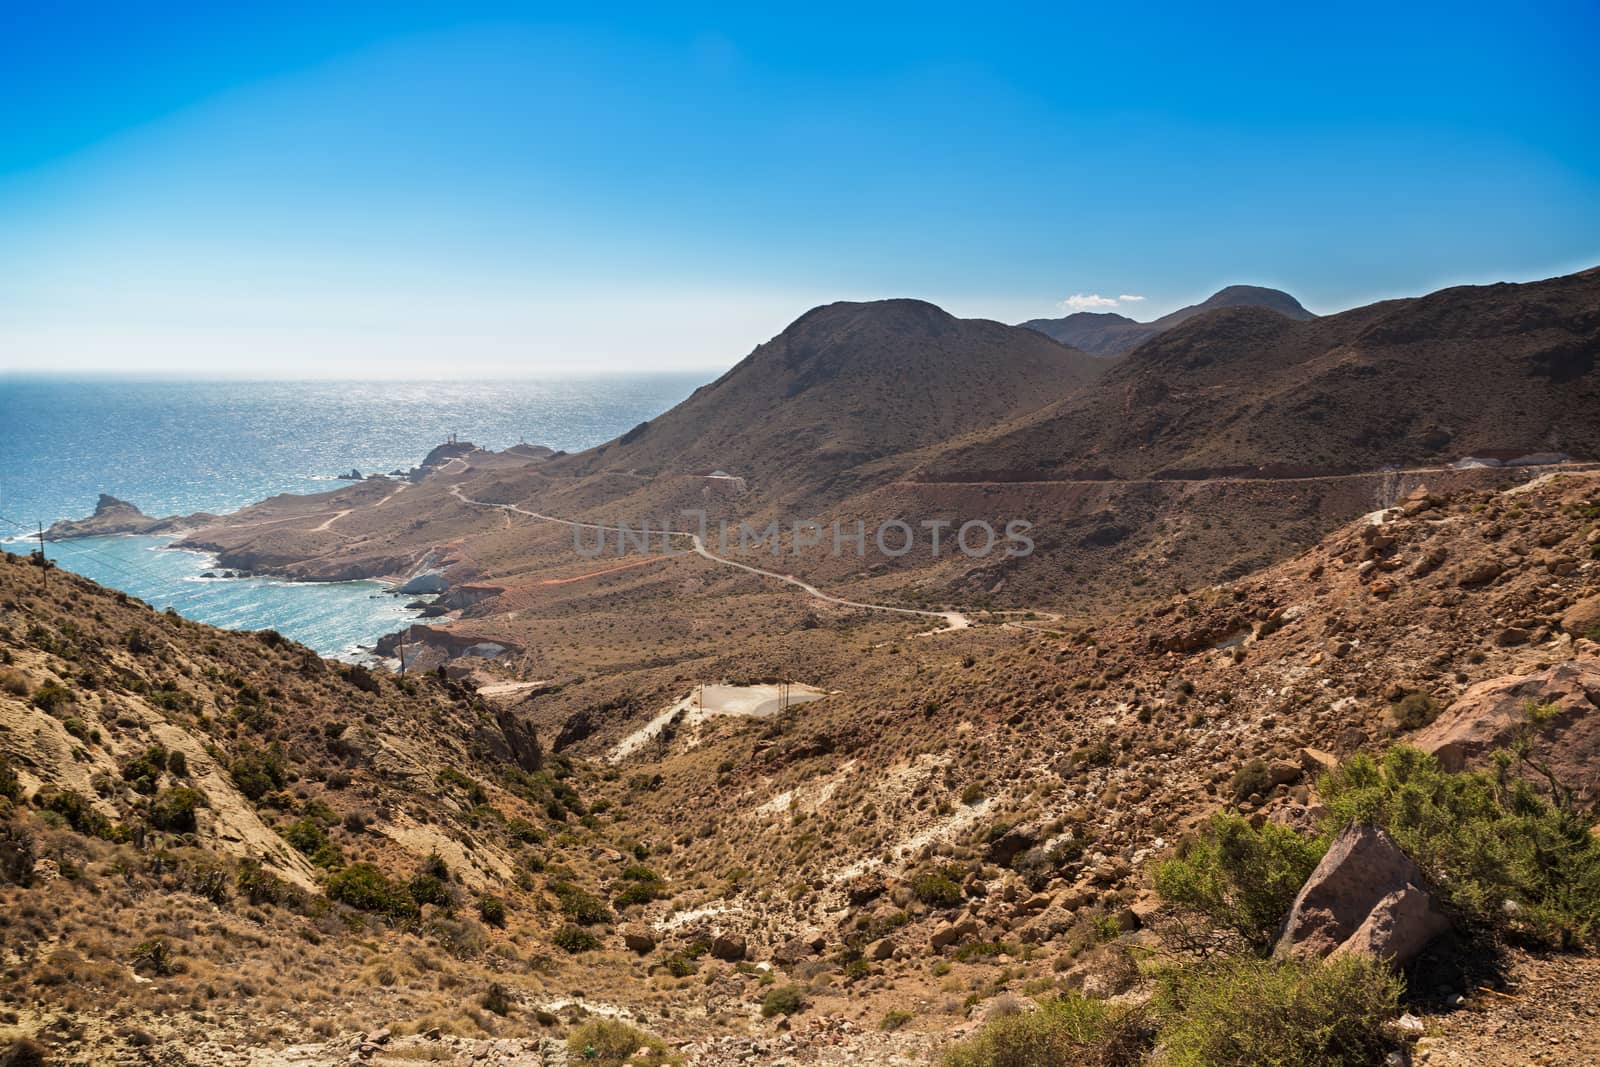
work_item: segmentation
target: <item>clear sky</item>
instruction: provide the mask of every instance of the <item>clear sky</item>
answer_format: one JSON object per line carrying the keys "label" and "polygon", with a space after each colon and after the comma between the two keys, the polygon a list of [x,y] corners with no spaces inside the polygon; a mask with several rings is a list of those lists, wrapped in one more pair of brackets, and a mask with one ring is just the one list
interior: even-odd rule
{"label": "clear sky", "polygon": [[444,3],[90,4],[0,0],[0,369],[309,375],[523,375],[726,367],[810,306],[831,300],[917,295],[963,315],[1014,320],[1104,306],[1149,319],[1233,281],[1283,286],[1319,313],[1459,282],[1532,279],[1600,264],[1600,5],[1593,3],[1050,5],[643,6]]}

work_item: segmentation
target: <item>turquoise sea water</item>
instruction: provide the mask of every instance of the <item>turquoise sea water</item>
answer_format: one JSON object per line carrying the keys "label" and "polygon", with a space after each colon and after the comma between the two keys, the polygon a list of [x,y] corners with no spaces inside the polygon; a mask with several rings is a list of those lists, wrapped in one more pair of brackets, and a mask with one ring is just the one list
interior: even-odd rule
{"label": "turquoise sea water", "polygon": [[[501,449],[522,441],[573,451],[600,443],[677,404],[710,374],[533,381],[455,382],[260,382],[79,379],[0,376],[0,537],[23,536],[38,524],[88,515],[102,491],[130,501],[150,515],[229,511],[277,493],[335,489],[334,474],[355,468],[368,473],[410,468],[451,432],[487,448]],[[166,538],[112,537],[49,544],[47,553],[62,566],[198,621],[231,628],[276,629],[328,655],[351,657],[412,617],[402,600],[373,582],[295,583],[263,578],[203,578],[213,563],[206,556],[165,548]]]}

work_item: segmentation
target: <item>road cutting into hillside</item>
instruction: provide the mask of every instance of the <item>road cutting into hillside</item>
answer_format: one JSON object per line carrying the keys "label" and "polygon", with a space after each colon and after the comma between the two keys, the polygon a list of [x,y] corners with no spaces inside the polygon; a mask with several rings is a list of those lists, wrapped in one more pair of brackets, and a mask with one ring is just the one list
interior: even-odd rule
{"label": "road cutting into hillside", "polygon": [[[795,576],[759,568],[720,556],[708,550],[699,535],[689,531],[667,530],[661,532],[668,536],[689,538],[695,553],[711,562],[782,582],[799,589],[816,599],[840,606],[908,616],[941,619],[944,626],[924,633],[929,635],[968,628],[972,623],[966,614],[956,611],[942,612],[850,600],[829,594]],[[459,484],[451,484],[449,492],[464,504],[513,512],[539,520],[584,529],[622,534],[622,529],[616,526],[572,520],[531,511],[518,505],[481,501],[466,497],[461,491]]]}

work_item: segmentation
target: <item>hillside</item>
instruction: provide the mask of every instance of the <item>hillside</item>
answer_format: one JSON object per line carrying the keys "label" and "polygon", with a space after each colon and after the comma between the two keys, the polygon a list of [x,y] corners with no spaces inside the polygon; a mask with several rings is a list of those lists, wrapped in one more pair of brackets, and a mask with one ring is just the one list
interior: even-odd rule
{"label": "hillside", "polygon": [[989,321],[958,319],[930,304],[913,300],[887,300],[868,303],[836,303],[811,310],[723,375],[668,412],[587,453],[555,464],[569,472],[624,471],[642,475],[729,473],[746,479],[753,488],[783,490],[824,486],[840,472],[884,456],[919,448],[1026,412],[1092,380],[1103,368],[1098,360],[1029,331]]}
{"label": "hillside", "polygon": [[[0,821],[5,843],[0,915],[6,925],[0,1025],[35,1036],[60,1064],[94,1064],[162,1048],[165,1063],[282,1065],[326,1062],[560,1064],[596,1017],[626,1019],[646,1065],[760,1062],[775,1050],[799,1063],[928,1062],[948,1040],[1015,1011],[1016,999],[1078,993],[1140,1005],[1152,989],[1133,959],[1187,960],[1192,927],[1150,887],[1157,864],[1210,813],[1226,805],[1295,833],[1314,825],[1321,769],[1406,738],[1482,763],[1485,741],[1531,724],[1530,751],[1591,813],[1600,785],[1587,754],[1600,737],[1599,477],[1563,474],[1505,492],[1419,493],[1266,571],[1094,623],[980,613],[969,628],[919,636],[917,625],[867,625],[858,611],[770,598],[793,621],[778,630],[746,616],[753,593],[673,594],[674,619],[643,610],[651,591],[614,587],[603,606],[627,632],[543,643],[539,668],[565,678],[501,709],[434,675],[402,678],[325,663],[271,634],[229,633],[182,621],[73,577],[0,556]],[[1555,1034],[1584,1056],[1600,1049],[1600,1033],[1574,996],[1529,992],[1594,982],[1595,957],[1504,954],[1491,972],[1462,971],[1470,958],[1447,939],[1425,959],[1405,1009],[1421,1016],[1438,1062],[1514,1062],[1522,1045]],[[777,678],[806,681],[821,698],[782,709],[662,717],[689,692]],[[594,645],[638,638],[641,654],[599,662]],[[740,637],[694,652],[709,625]],[[534,745],[529,724],[564,747]]]}
{"label": "hillside", "polygon": [[1124,353],[1190,319],[1210,311],[1232,307],[1261,307],[1298,321],[1316,318],[1289,294],[1276,289],[1232,284],[1199,303],[1187,306],[1145,324],[1116,313],[1081,312],[1055,319],[1034,319],[1020,324],[1066,344],[1098,356],[1112,356]]}
{"label": "hillside", "polygon": [[1122,478],[1254,472],[1331,473],[1445,463],[1471,456],[1505,457],[1558,451],[1586,459],[1600,455],[1600,370],[1600,269],[1534,283],[1455,287],[1417,298],[1382,302],[1332,316],[1296,321],[1262,308],[1234,307],[1196,316],[1140,346],[1088,387],[995,430],[956,443],[923,467],[928,478],[993,479],[1112,476]]}

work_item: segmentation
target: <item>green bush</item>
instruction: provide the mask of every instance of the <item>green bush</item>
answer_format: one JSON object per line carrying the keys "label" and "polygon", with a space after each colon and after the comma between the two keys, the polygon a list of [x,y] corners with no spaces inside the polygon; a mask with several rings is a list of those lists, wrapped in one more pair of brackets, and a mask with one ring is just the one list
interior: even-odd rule
{"label": "green bush", "polygon": [[1070,992],[1057,999],[1042,1002],[1037,1011],[1008,1015],[988,1022],[974,1034],[951,1047],[943,1057],[943,1067],[1058,1067],[1064,1063],[1087,1067],[1131,1067],[1139,1062],[1146,1040],[1137,1010],[1112,1005],[1108,1002]]}
{"label": "green bush", "polygon": [[1267,796],[1273,789],[1267,764],[1259,758],[1252,760],[1238,768],[1231,779],[1230,788],[1235,803],[1241,803],[1253,795]]}
{"label": "green bush", "polygon": [[1355,955],[1322,960],[1278,962],[1247,957],[1225,957],[1163,974],[1155,1007],[1162,1022],[1159,1041],[1167,1052],[1163,1063],[1172,1067],[1364,1067],[1383,1062],[1390,1045],[1383,1028],[1396,1014],[1402,983],[1383,964]]}
{"label": "green bush", "polygon": [[403,888],[392,881],[377,868],[367,863],[357,863],[329,875],[326,884],[328,898],[360,910],[382,914],[397,921],[413,921],[418,915],[418,907]]}
{"label": "green bush", "polygon": [[1510,929],[1558,946],[1600,934],[1600,848],[1585,819],[1564,805],[1542,796],[1519,772],[1525,769],[1518,755],[1504,750],[1495,754],[1492,771],[1453,773],[1442,770],[1434,757],[1407,746],[1395,746],[1378,762],[1358,754],[1322,782],[1333,828],[1359,823],[1380,826],[1417,862],[1450,911],[1480,931]]}
{"label": "green bush", "polygon": [[1438,715],[1440,710],[1434,696],[1424,691],[1414,691],[1406,694],[1391,706],[1391,714],[1398,726],[1406,730],[1416,730],[1431,723]]}
{"label": "green bush", "polygon": [[33,705],[47,713],[52,712],[63,705],[70,703],[75,699],[71,691],[53,680],[44,683],[34,694],[32,698]]}
{"label": "green bush", "polygon": [[1255,947],[1270,947],[1298,891],[1326,851],[1328,838],[1308,839],[1286,828],[1268,822],[1257,828],[1237,813],[1220,813],[1212,817],[1196,836],[1183,840],[1174,856],[1158,866],[1154,886],[1164,901],[1201,913],[1215,924],[1234,931]]}
{"label": "green bush", "polygon": [[912,883],[912,891],[917,900],[930,907],[943,909],[955,907],[961,904],[964,898],[961,888],[951,875],[959,876],[959,872],[942,870],[931,872],[925,872],[914,879]]}
{"label": "green bush", "polygon": [[594,950],[599,948],[601,944],[600,939],[589,931],[580,926],[569,924],[557,930],[552,936],[552,942],[558,947],[571,954]]}
{"label": "green bush", "polygon": [[444,908],[451,908],[454,904],[454,900],[447,884],[435,875],[425,871],[414,876],[407,884],[407,891],[412,900],[419,906],[429,904]]}
{"label": "green bush", "polygon": [[202,793],[190,787],[173,787],[162,791],[150,804],[150,822],[159,830],[175,833],[193,833],[196,829],[196,809],[205,805],[206,801]]}
{"label": "green bush", "polygon": [[13,802],[19,800],[21,796],[21,785],[15,771],[6,759],[0,758],[0,797]]}
{"label": "green bush", "polygon": [[105,817],[96,812],[88,799],[74,790],[51,787],[41,790],[34,799],[41,809],[58,816],[77,833],[109,839],[118,836],[119,832]]}
{"label": "green bush", "polygon": [[681,1062],[660,1039],[620,1021],[608,1019],[594,1019],[578,1027],[569,1035],[567,1045],[569,1055],[574,1059],[609,1067],[660,1067]]}
{"label": "green bush", "polygon": [[479,897],[478,904],[479,915],[482,920],[490,925],[504,928],[506,920],[506,907],[503,901],[487,893]]}
{"label": "green bush", "polygon": [[556,898],[561,912],[580,925],[593,925],[611,922],[614,916],[606,902],[598,897],[564,881],[554,881],[548,887]]}
{"label": "green bush", "polygon": [[803,988],[794,984],[787,984],[774,987],[767,992],[762,1001],[761,1013],[764,1018],[770,1018],[779,1015],[791,1016],[803,1011],[807,1003]]}
{"label": "green bush", "polygon": [[251,801],[259,800],[268,793],[283,786],[285,779],[281,758],[276,751],[246,753],[234,761],[230,768],[230,775],[238,788]]}
{"label": "green bush", "polygon": [[36,849],[33,835],[21,821],[9,820],[0,820],[0,884],[6,883],[24,886],[31,885],[36,861]]}

